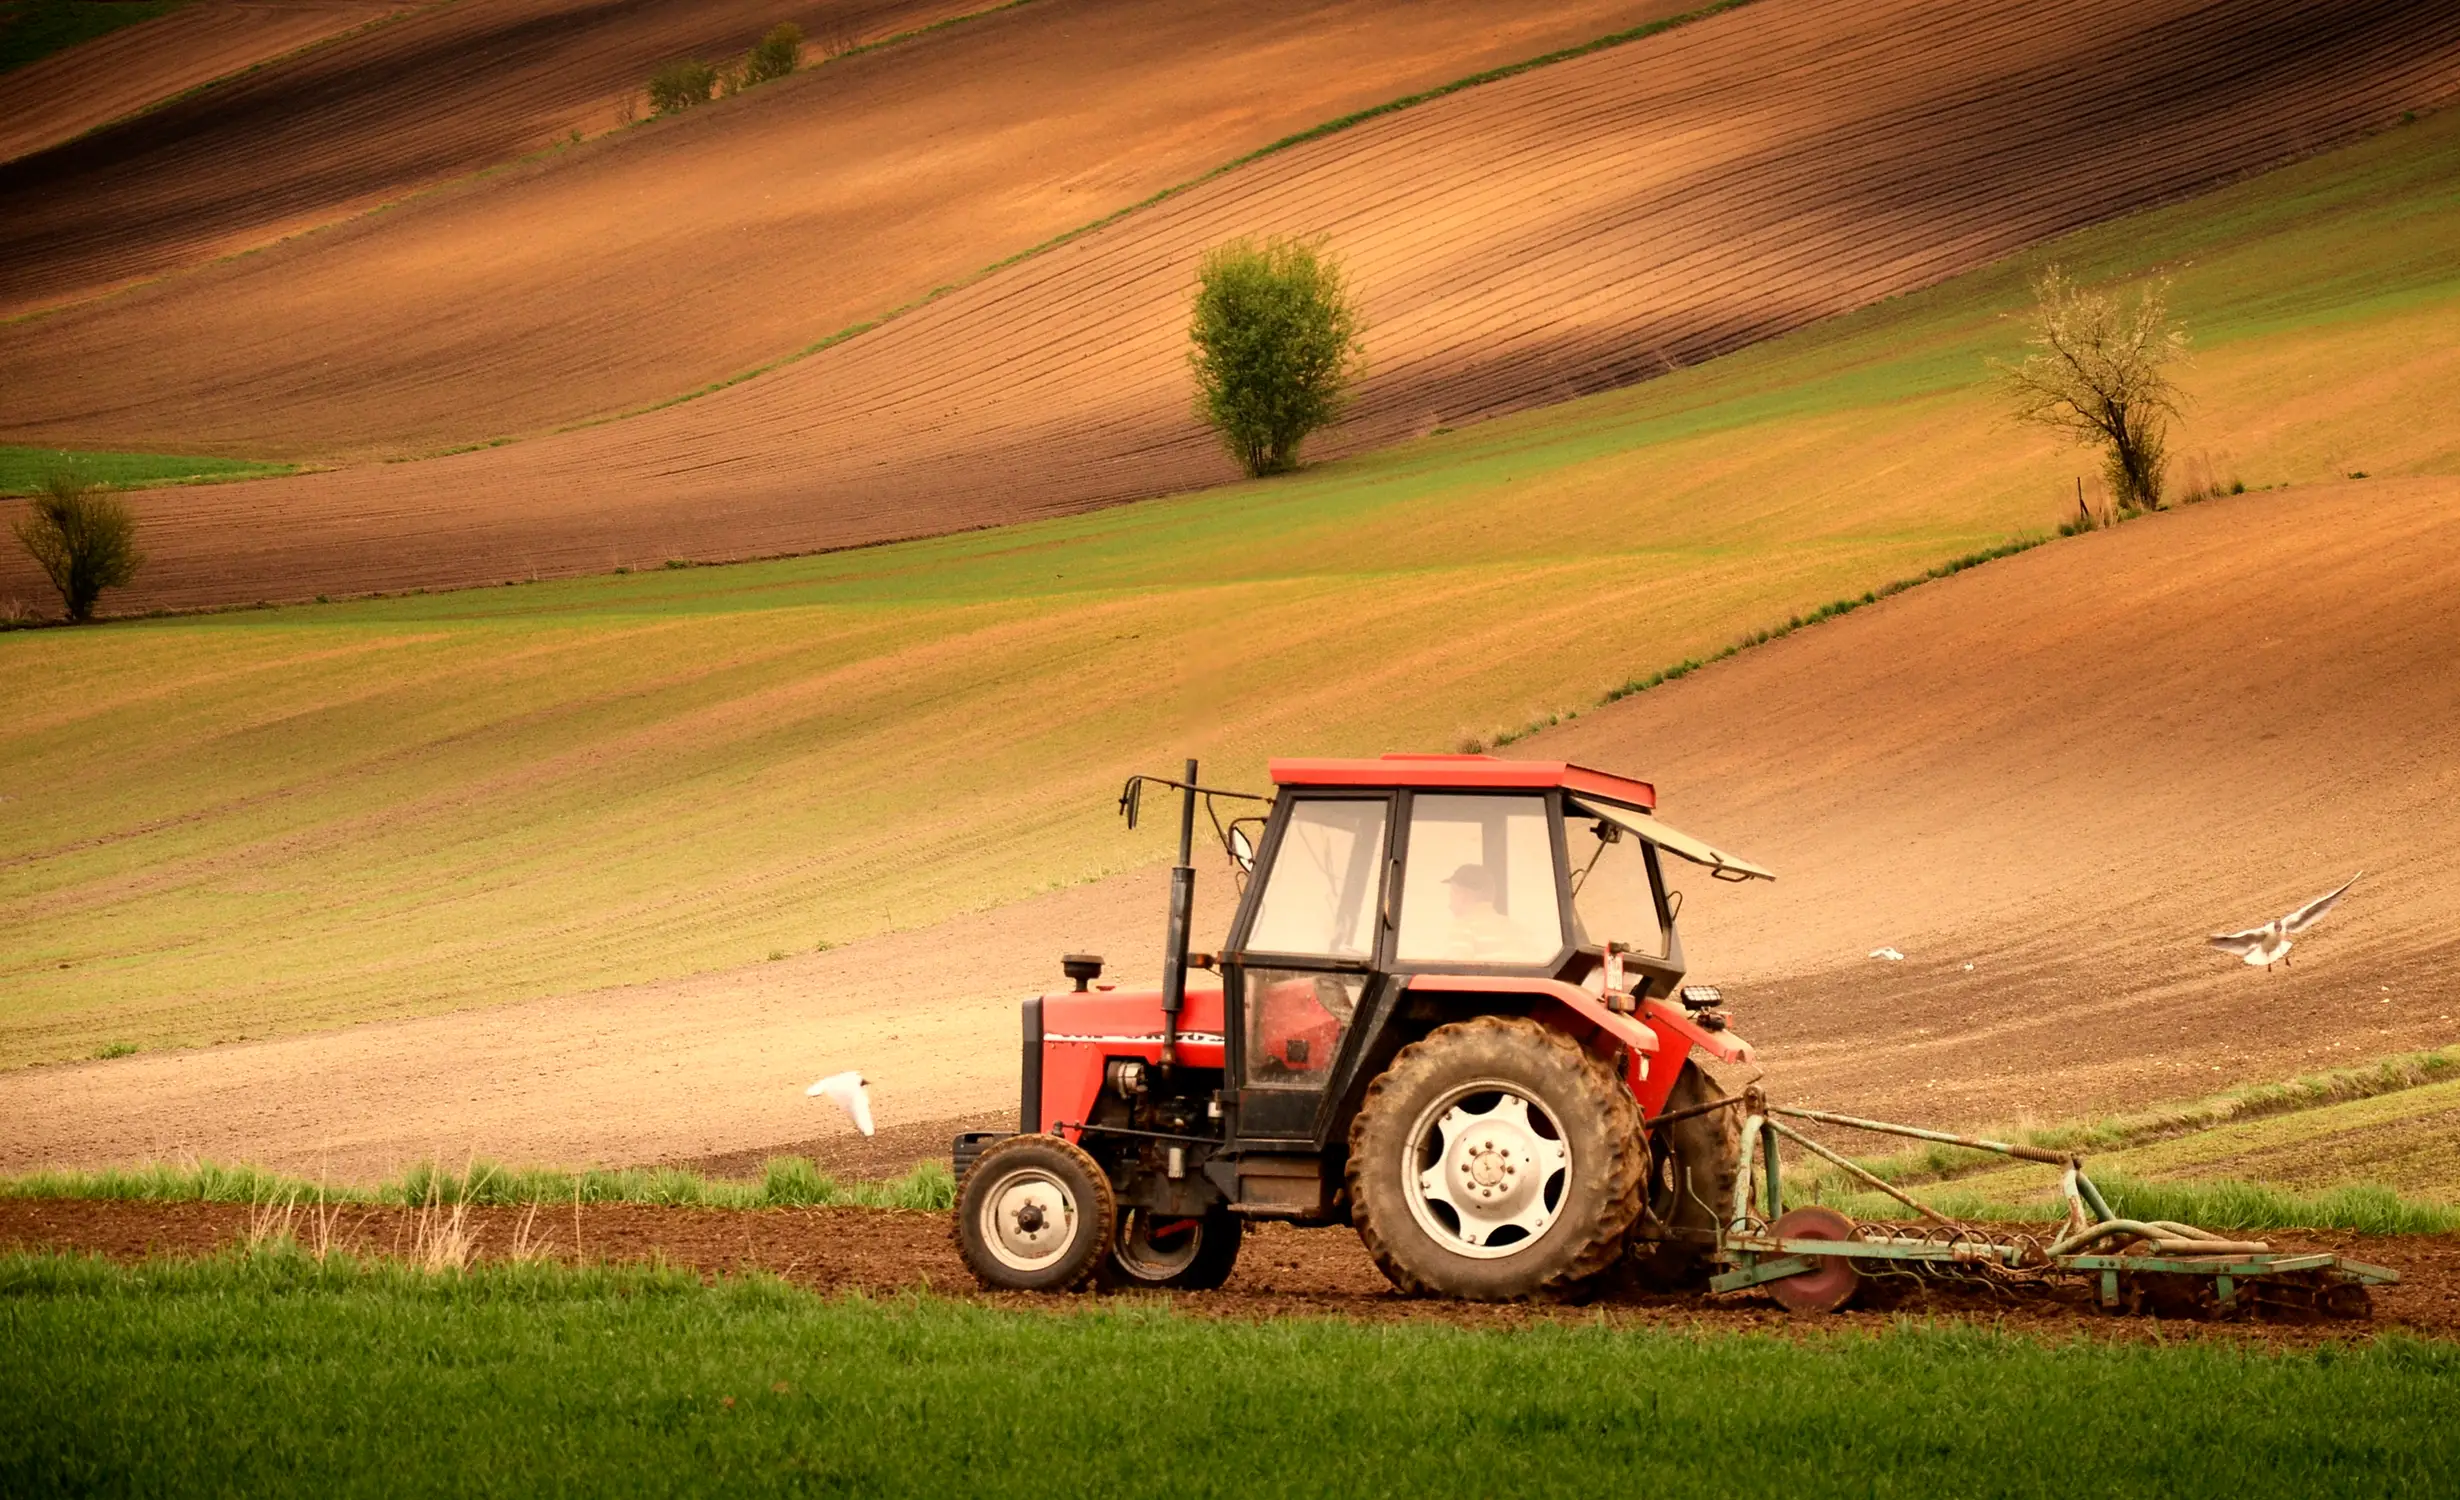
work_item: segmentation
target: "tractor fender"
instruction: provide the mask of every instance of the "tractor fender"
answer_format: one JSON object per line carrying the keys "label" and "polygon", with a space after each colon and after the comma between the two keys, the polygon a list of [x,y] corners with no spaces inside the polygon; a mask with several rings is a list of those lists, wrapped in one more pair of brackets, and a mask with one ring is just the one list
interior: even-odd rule
{"label": "tractor fender", "polygon": [[1598,1051],[1618,1048],[1632,1054],[1634,1075],[1647,1077],[1646,1056],[1658,1052],[1662,1045],[1658,1032],[1635,1017],[1611,1011],[1596,994],[1556,979],[1422,973],[1410,978],[1411,991],[1442,993],[1524,994],[1537,998],[1532,1017],[1553,1025]]}

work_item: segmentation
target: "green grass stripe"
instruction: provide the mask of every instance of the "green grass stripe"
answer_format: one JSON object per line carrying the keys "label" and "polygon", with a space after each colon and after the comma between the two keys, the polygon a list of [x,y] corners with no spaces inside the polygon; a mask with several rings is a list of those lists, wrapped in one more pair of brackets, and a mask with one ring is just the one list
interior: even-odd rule
{"label": "green grass stripe", "polygon": [[1226,1321],[1176,1316],[1162,1302],[1054,1303],[1061,1313],[1005,1311],[918,1295],[884,1302],[819,1298],[765,1278],[714,1284],[655,1270],[508,1266],[430,1277],[396,1266],[266,1256],[117,1267],[65,1257],[0,1257],[0,1490],[8,1493],[961,1495],[1408,1496],[2074,1495],[2079,1485],[2128,1493],[2300,1497],[2439,1493],[2460,1458],[2460,1347],[2399,1337],[2281,1352],[2233,1340],[2033,1339],[1967,1326],[1904,1323],[1883,1332],[1722,1336],[1574,1318],[1509,1329],[1458,1328],[1441,1319]]}
{"label": "green grass stripe", "polygon": [[0,497],[35,493],[52,474],[63,472],[117,489],[217,482],[297,473],[295,465],[226,458],[122,452],[70,450],[0,445]]}
{"label": "green grass stripe", "polygon": [[[2114,1152],[2206,1131],[2227,1124],[2329,1106],[2418,1088],[2460,1074],[2460,1045],[2397,1055],[2353,1067],[2305,1075],[2287,1081],[2252,1084],[2181,1103],[2093,1119],[2030,1127],[1986,1126],[1965,1133],[2040,1149],[2081,1154]],[[1939,1181],[2005,1168],[2007,1157],[1948,1145],[1927,1145],[1891,1155],[1855,1158],[1864,1169],[1898,1186]]]}
{"label": "green grass stripe", "polygon": [[948,1163],[925,1161],[900,1178],[843,1183],[801,1156],[768,1159],[758,1180],[717,1179],[674,1166],[580,1171],[472,1162],[457,1170],[427,1163],[377,1184],[333,1184],[247,1165],[161,1164],[93,1171],[49,1170],[0,1178],[0,1198],[73,1198],[161,1202],[198,1201],[268,1204],[335,1202],[405,1205],[439,1203],[508,1206],[581,1202],[729,1208],[852,1206],[941,1211],[953,1205],[954,1183]]}
{"label": "green grass stripe", "polygon": [[[2369,1234],[2440,1234],[2460,1232],[2460,1208],[2406,1198],[2386,1187],[2354,1183],[2314,1193],[2298,1193],[2244,1180],[2158,1181],[2093,1170],[2086,1171],[2118,1217],[2182,1222],[2213,1231],[2336,1229]],[[2065,1204],[2054,1186],[2035,1196],[2013,1197],[1952,1187],[1942,1191],[1915,1191],[1911,1195],[1950,1218],[1995,1222],[2054,1222],[2065,1217]],[[1885,1194],[1847,1189],[1836,1176],[1810,1179],[1806,1190],[1789,1174],[1788,1201],[1823,1202],[1859,1219],[1902,1222],[1914,1216]]]}

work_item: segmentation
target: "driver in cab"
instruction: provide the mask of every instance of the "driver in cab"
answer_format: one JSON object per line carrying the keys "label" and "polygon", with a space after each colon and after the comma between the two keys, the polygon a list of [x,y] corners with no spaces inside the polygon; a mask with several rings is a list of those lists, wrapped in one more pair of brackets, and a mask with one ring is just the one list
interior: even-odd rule
{"label": "driver in cab", "polygon": [[1484,864],[1463,864],[1442,883],[1447,887],[1450,928],[1444,947],[1448,958],[1479,962],[1509,962],[1519,958],[1528,946],[1526,935],[1496,906],[1494,876]]}

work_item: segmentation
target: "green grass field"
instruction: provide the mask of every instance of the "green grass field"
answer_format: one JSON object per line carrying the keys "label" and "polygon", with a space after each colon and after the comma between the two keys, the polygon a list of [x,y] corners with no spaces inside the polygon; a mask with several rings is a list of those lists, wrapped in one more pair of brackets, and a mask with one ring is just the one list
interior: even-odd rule
{"label": "green grass field", "polygon": [[0,445],[0,495],[26,495],[38,490],[52,474],[65,472],[84,480],[122,489],[272,476],[295,472],[295,466],[210,457],[52,449]]}
{"label": "green grass field", "polygon": [[91,1261],[0,1258],[0,1489],[10,1493],[618,1494],[1511,1495],[2073,1495],[2081,1486],[2137,1493],[2307,1497],[2436,1493],[2460,1461],[2460,1349],[2401,1339],[2278,1354],[2223,1341],[2042,1342],[1968,1327],[1902,1326],[1879,1336],[1718,1337],[1575,1322],[1476,1332],[1439,1323],[1216,1322],[1126,1303],[1061,1315],[1008,1313],[920,1297],[891,1304],[823,1300],[768,1282],[703,1285],[671,1274],[526,1266],[439,1278],[282,1256],[112,1268]]}
{"label": "green grass field", "polygon": [[1619,685],[1803,613],[2059,523],[2086,457],[2002,422],[1983,361],[2018,351],[2029,268],[2054,256],[2090,280],[2164,274],[2199,344],[2180,456],[2252,487],[2368,473],[2460,472],[2460,261],[2460,113],[2450,114],[1651,383],[1274,480],[1027,526],[831,556],[0,636],[15,699],[0,735],[0,1066],[89,1055],[100,1043],[197,1044],[722,968],[993,905],[1161,857],[1160,834],[1126,835],[1107,811],[1120,776],[1201,755],[1211,779],[1256,785],[1266,755],[1451,747],[1590,706]]}

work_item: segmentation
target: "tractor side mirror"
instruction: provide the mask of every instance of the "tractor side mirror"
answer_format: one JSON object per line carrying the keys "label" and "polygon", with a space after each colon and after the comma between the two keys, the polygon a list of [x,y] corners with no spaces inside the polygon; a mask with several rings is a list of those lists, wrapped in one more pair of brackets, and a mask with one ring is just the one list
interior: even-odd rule
{"label": "tractor side mirror", "polygon": [[1233,826],[1228,835],[1228,852],[1233,863],[1244,873],[1252,873],[1255,866],[1255,847],[1244,828]]}

